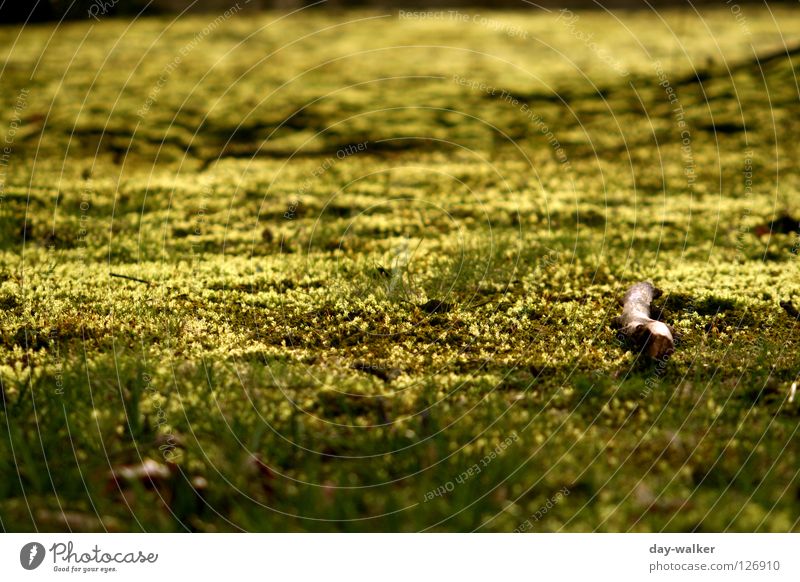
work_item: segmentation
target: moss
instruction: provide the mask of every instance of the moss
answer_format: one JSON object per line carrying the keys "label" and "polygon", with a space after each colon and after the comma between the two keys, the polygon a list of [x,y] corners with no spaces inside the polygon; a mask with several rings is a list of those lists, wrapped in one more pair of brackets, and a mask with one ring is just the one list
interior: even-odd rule
{"label": "moss", "polygon": [[[568,491],[535,524],[538,531],[796,530],[798,450],[792,446],[800,408],[785,397],[800,365],[794,306],[800,304],[795,238],[781,217],[797,217],[798,169],[774,161],[796,158],[792,63],[778,58],[759,71],[728,10],[703,12],[716,36],[683,25],[682,43],[695,60],[723,51],[735,74],[709,63],[698,84],[690,63],[674,59],[671,32],[646,12],[624,15],[633,30],[651,30],[647,55],[605,14],[582,17],[579,23],[631,73],[622,77],[543,13],[501,15],[571,57],[567,61],[542,46],[521,53],[516,39],[456,22],[378,19],[337,32],[338,16],[314,12],[235,44],[270,21],[271,14],[227,22],[186,56],[144,115],[138,113],[167,65],[206,23],[203,16],[182,19],[165,31],[160,19],[73,25],[26,27],[5,69],[1,128],[9,125],[19,90],[31,84],[29,70],[39,64],[4,180],[0,233],[0,369],[7,434],[0,438],[0,469],[0,510],[6,530],[35,530],[22,499],[36,500],[44,514],[56,504],[80,514],[91,511],[121,530],[398,531],[513,531],[565,486]],[[675,329],[678,349],[668,362],[645,362],[616,338],[611,323],[627,285],[649,279],[664,291],[654,311]],[[109,495],[108,466],[130,465],[144,455],[170,467],[164,503],[147,487]],[[754,42],[796,25],[798,16],[778,7],[747,12]],[[653,69],[658,59],[684,107],[693,164],[689,167],[673,109]],[[451,482],[454,490],[426,502],[426,494]],[[18,31],[5,28],[0,34],[11,47]],[[744,171],[751,171],[759,186],[747,189]],[[41,519],[46,530],[70,527]],[[57,100],[45,88],[58,81]]]}

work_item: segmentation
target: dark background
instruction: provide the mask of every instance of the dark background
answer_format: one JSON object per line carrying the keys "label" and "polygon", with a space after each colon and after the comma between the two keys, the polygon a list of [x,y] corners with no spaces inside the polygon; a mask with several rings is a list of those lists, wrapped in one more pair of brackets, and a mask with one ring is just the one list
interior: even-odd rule
{"label": "dark background", "polygon": [[[221,12],[236,4],[235,0],[0,0],[0,23],[37,22],[66,19],[85,19],[89,17],[89,10],[92,5],[96,5],[104,17],[111,16],[125,17],[140,14],[159,14],[180,12],[189,7],[188,12]],[[689,0],[649,0],[649,6],[646,0],[536,0],[529,2],[523,0],[422,0],[418,1],[362,0],[326,0],[319,8],[431,9],[442,8],[471,7],[513,9],[524,10],[537,8],[534,4],[551,8],[597,8],[601,6],[622,9],[644,9],[683,5],[689,6]],[[275,9],[282,10],[293,9],[314,3],[314,0],[251,0],[246,7],[243,0],[238,0],[243,9],[254,10]],[[692,0],[693,6],[710,5],[725,6],[725,0]],[[758,0],[731,0],[731,4],[763,3]]]}

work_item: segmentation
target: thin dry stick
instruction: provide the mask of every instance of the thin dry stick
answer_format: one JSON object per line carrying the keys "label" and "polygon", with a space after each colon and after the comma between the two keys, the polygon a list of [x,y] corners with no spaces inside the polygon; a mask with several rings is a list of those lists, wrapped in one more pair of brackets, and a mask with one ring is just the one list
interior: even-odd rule
{"label": "thin dry stick", "polygon": [[669,355],[674,351],[674,342],[670,328],[664,323],[650,318],[650,308],[652,301],[663,293],[648,282],[641,282],[634,285],[628,290],[623,299],[623,313],[615,319],[623,334],[642,347],[647,355],[653,358],[659,359]]}
{"label": "thin dry stick", "polygon": [[121,274],[114,273],[110,273],[110,276],[129,280],[146,284],[150,285],[153,283],[150,281],[134,277]]}

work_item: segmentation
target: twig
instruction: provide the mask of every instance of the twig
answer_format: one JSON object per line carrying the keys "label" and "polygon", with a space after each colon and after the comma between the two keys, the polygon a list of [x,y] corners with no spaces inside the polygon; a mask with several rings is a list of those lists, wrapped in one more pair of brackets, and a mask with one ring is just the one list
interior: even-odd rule
{"label": "twig", "polygon": [[151,281],[138,278],[121,274],[114,273],[110,273],[110,276],[113,277],[125,279],[149,285],[153,284]]}
{"label": "twig", "polygon": [[674,351],[674,342],[670,328],[664,323],[650,318],[650,307],[653,300],[661,295],[661,291],[648,282],[641,282],[632,286],[625,295],[623,299],[623,313],[615,319],[623,334],[642,347],[647,355],[653,358],[659,359],[669,355]]}

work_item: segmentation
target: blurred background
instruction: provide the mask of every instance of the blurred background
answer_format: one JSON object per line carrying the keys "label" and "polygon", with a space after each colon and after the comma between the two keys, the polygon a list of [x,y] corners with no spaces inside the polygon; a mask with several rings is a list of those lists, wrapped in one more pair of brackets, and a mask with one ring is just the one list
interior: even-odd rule
{"label": "blurred background", "polygon": [[[645,9],[679,5],[694,6],[707,5],[762,4],[757,0],[692,0],[604,0],[600,2],[593,0],[474,0],[408,0],[402,1],[378,0],[284,0],[239,0],[242,10],[289,10],[315,4],[321,9],[354,8],[390,9],[414,9],[418,10],[463,7],[482,7],[488,9],[535,9],[539,6],[553,8],[565,7],[586,9],[603,7],[621,9]],[[36,22],[66,19],[88,19],[91,6],[104,15],[125,17],[140,14],[162,14],[186,12],[212,12],[223,11],[238,2],[234,0],[0,0],[0,23]]]}

